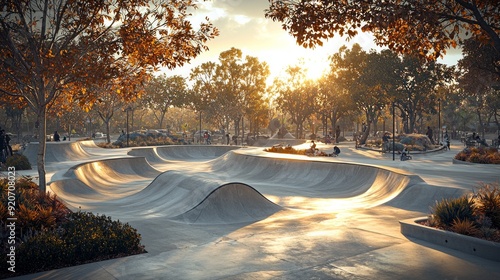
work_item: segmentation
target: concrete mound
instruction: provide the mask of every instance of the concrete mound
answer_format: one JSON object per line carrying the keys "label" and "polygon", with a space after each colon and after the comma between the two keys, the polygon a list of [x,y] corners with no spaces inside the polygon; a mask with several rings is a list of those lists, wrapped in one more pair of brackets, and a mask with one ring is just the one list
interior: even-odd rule
{"label": "concrete mound", "polygon": [[241,183],[229,183],[219,187],[211,192],[203,201],[190,210],[171,219],[192,224],[225,224],[249,222],[257,221],[265,218],[283,209],[270,201],[252,187]]}

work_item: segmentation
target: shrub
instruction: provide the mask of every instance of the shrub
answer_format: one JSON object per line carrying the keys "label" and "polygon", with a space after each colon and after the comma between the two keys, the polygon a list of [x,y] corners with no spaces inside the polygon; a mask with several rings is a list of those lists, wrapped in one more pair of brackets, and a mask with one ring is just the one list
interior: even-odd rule
{"label": "shrub", "polygon": [[[182,139],[180,140],[172,138],[174,136],[166,136],[158,135],[156,136],[136,134],[130,134],[128,144],[129,147],[148,146],[154,146],[169,145],[182,144],[184,143]],[[123,135],[118,138],[118,140],[110,144],[106,143],[97,143],[98,146],[104,148],[122,148],[127,145],[126,136]]]}
{"label": "shrub", "polygon": [[19,257],[17,268],[20,273],[30,273],[38,271],[48,270],[54,268],[67,266],[69,261],[70,253],[74,248],[69,247],[61,237],[51,232],[45,231],[30,238],[25,242],[21,243],[17,253]]}
{"label": "shrub", "polygon": [[480,232],[480,230],[479,230],[474,222],[467,219],[461,220],[457,218],[455,218],[452,223],[451,226],[451,230],[454,232],[465,235],[472,236],[477,236]]}
{"label": "shrub", "polygon": [[69,215],[67,220],[61,227],[63,232],[62,236],[66,243],[76,246],[71,257],[78,262],[84,262],[99,257],[107,258],[123,254],[138,253],[145,251],[140,243],[141,237],[134,228],[131,227],[128,223],[124,224],[119,221],[114,221],[109,217],[103,215],[98,216],[88,212],[76,212]]}
{"label": "shrub", "polygon": [[33,236],[19,246],[17,254],[19,255],[19,267],[23,269],[22,273],[28,273],[89,262],[95,260],[102,260],[125,255],[143,253],[144,249],[140,242],[141,237],[130,225],[122,223],[118,221],[112,221],[111,217],[99,216],[86,212],[77,212],[69,214],[66,221],[62,224],[60,228],[51,230],[44,230]]}
{"label": "shrub", "polygon": [[474,221],[474,200],[466,196],[457,198],[451,199],[444,199],[441,201],[436,203],[434,207],[432,207],[433,219],[438,226],[442,227],[447,228],[451,227],[455,219],[462,220],[467,220]]}
{"label": "shrub", "polygon": [[294,154],[305,155],[305,150],[297,150],[290,146],[286,146],[276,145],[274,146],[263,150],[267,152],[281,153]]}
{"label": "shrub", "polygon": [[471,148],[467,148],[457,154],[455,157],[456,160],[466,161],[468,162],[486,164],[500,164],[500,154],[497,148],[491,147],[480,147],[478,148],[475,147]]}
{"label": "shrub", "polygon": [[23,177],[16,180],[15,188],[16,214],[16,260],[16,275],[7,270],[7,255],[12,245],[8,244],[9,231],[5,223],[9,214],[7,209],[8,191],[8,179],[0,179],[1,196],[0,213],[0,236],[2,241],[1,254],[0,278],[8,277],[83,263],[145,252],[144,248],[140,243],[141,237],[134,228],[127,224],[111,220],[111,217],[102,216],[81,212],[73,213],[55,196],[39,192],[37,186],[30,177]]}
{"label": "shrub", "polygon": [[491,221],[492,227],[500,228],[500,183],[490,184],[483,183],[479,185],[477,192],[474,196],[476,207],[477,212],[492,220]]}
{"label": "shrub", "polygon": [[32,168],[30,163],[27,157],[23,155],[19,154],[15,154],[10,157],[7,158],[6,162],[6,166],[11,166],[15,167],[16,170],[29,170]]}
{"label": "shrub", "polygon": [[440,228],[458,233],[472,236],[496,242],[500,242],[500,229],[499,225],[500,217],[500,183],[483,183],[477,186],[477,190],[473,196],[465,196],[454,199],[444,199],[440,202],[436,202],[435,206],[431,208],[432,212],[425,224],[431,227]]}

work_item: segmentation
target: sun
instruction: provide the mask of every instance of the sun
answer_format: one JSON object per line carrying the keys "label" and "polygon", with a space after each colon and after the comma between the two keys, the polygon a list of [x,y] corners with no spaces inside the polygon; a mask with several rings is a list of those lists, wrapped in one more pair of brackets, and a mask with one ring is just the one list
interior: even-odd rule
{"label": "sun", "polygon": [[328,71],[329,66],[328,63],[323,60],[321,61],[311,61],[304,65],[306,69],[306,79],[315,81],[319,79],[325,75]]}

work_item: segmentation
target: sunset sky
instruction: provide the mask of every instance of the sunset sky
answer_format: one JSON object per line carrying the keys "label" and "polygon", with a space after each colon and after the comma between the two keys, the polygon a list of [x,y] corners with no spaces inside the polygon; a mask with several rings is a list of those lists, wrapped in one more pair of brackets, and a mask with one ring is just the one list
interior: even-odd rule
{"label": "sunset sky", "polygon": [[[294,38],[281,28],[281,24],[265,18],[264,11],[269,5],[268,0],[254,0],[250,1],[238,0],[215,0],[211,1],[199,1],[198,8],[193,14],[193,24],[197,27],[197,19],[208,17],[213,24],[219,29],[220,35],[208,43],[209,51],[205,51],[185,66],[171,70],[165,69],[167,76],[174,75],[188,76],[192,68],[209,61],[218,62],[218,58],[221,53],[233,47],[242,50],[244,56],[251,56],[256,57],[262,62],[267,62],[271,71],[271,77],[275,77],[283,73],[287,66],[299,64],[299,60],[303,60],[304,67],[308,68],[308,75],[312,78],[319,77],[328,66],[328,56],[336,53],[341,46],[346,45],[350,47],[353,43],[357,43],[367,50],[373,49],[380,50],[381,48],[375,45],[370,34],[361,33],[349,42],[344,38],[338,37],[332,38],[321,47],[313,49],[306,49],[297,45]],[[440,63],[453,64],[461,57],[460,51],[452,50],[447,55]]]}

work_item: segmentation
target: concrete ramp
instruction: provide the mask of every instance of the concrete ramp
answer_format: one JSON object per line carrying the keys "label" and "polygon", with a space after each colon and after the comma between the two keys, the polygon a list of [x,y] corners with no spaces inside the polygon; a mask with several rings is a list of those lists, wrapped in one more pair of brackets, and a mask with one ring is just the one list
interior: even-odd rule
{"label": "concrete ramp", "polygon": [[[318,209],[330,203],[329,209],[335,205],[340,207],[355,208],[367,208],[382,204],[396,197],[407,187],[423,182],[422,178],[397,169],[390,169],[374,166],[323,160],[313,161],[303,156],[289,157],[285,155],[274,154],[272,158],[264,152],[253,155],[241,151],[233,151],[211,162],[212,166],[211,172],[215,174],[224,174],[229,178],[236,178],[240,181],[247,182],[269,198],[270,196],[275,197],[272,201],[286,207],[306,209]],[[315,199],[315,204],[304,203],[310,199]],[[298,196],[303,200],[291,199]]]}
{"label": "concrete ramp", "polygon": [[[57,181],[51,184],[51,188],[55,192],[65,200],[71,203],[77,202],[80,196],[92,198],[95,201],[104,201],[116,199],[134,194],[145,188],[160,172],[152,167],[143,157],[126,157],[128,158],[107,159],[79,164],[69,169],[66,173],[63,180]],[[71,190],[77,194],[71,195]],[[58,194],[57,189],[63,192]]]}
{"label": "concrete ramp", "polygon": [[[63,162],[80,160],[89,158],[93,155],[85,150],[82,146],[80,142],[68,142],[65,141],[61,142],[47,142],[46,144],[45,163]],[[32,166],[37,165],[37,157],[39,145],[39,142],[31,142],[26,147],[22,154],[26,156],[30,162]]]}
{"label": "concrete ramp", "polygon": [[156,148],[157,154],[162,158],[170,160],[197,161],[202,161],[214,159],[232,150],[239,149],[239,146],[215,145],[181,145],[177,146],[171,145],[173,146],[160,146]]}
{"label": "concrete ramp", "polygon": [[101,147],[97,146],[94,140],[84,140],[76,142],[79,143],[81,147],[86,148],[91,148],[102,149]]}
{"label": "concrete ramp", "polygon": [[[93,188],[76,179],[65,179],[52,182],[49,186],[52,191],[57,194],[58,198],[63,200],[66,203],[77,208],[79,203],[84,202],[89,202],[102,201],[105,196],[104,194]],[[75,203],[78,205],[73,205]]]}
{"label": "concrete ramp", "polygon": [[[341,210],[370,208],[390,202],[399,196],[401,205],[409,197],[401,194],[405,190],[423,182],[422,178],[400,170],[369,165],[355,164],[336,161],[332,158],[312,158],[303,156],[268,153],[256,148],[231,150],[231,146],[167,146],[154,149],[137,149],[133,154],[144,154],[148,157],[132,157],[102,160],[80,164],[68,170],[63,180],[53,183],[53,190],[64,200],[75,207],[80,207],[84,210],[99,208],[101,213],[118,212],[120,216],[144,218],[149,217],[160,217],[178,222],[202,224],[217,224],[244,223],[260,220],[282,209],[331,213]],[[146,158],[159,161],[167,157],[179,159],[183,156],[207,160],[196,164],[196,169],[189,160],[183,163],[179,160],[171,170],[161,173],[150,165]]]}
{"label": "concrete ramp", "polygon": [[155,147],[145,147],[143,148],[134,148],[130,150],[127,154],[131,156],[142,157],[144,157],[149,163],[154,164],[166,163],[168,161],[160,156],[157,152]]}
{"label": "concrete ramp", "polygon": [[105,212],[119,210],[121,215],[143,217],[141,218],[162,217],[176,222],[203,224],[227,224],[252,222],[260,220],[281,210],[280,206],[274,204],[253,188],[248,185],[240,183],[228,183],[215,178],[198,177],[190,173],[175,171],[167,171],[158,176],[146,187],[131,195],[107,201],[94,202],[82,201],[82,209],[93,209],[97,204]]}

